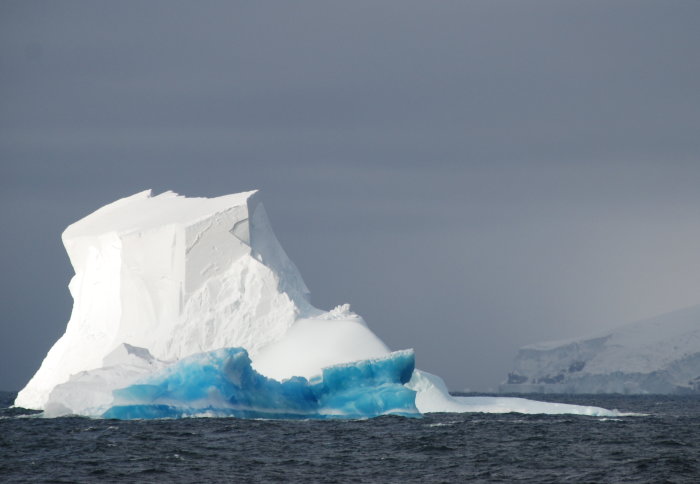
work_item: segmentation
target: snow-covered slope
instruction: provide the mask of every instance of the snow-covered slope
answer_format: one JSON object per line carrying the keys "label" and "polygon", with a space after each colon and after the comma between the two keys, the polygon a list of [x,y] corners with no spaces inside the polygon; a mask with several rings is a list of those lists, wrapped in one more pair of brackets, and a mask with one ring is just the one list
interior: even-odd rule
{"label": "snow-covered slope", "polygon": [[[308,289],[275,237],[256,191],[213,198],[186,198],[170,192],[154,196],[148,190],[109,204],[68,227],[62,237],[75,272],[69,286],[75,304],[64,335],[53,345],[36,374],[16,398],[16,406],[45,410],[45,415],[176,416],[208,414],[249,415],[372,416],[384,413],[406,414],[441,411],[527,411],[562,410],[553,404],[502,401],[488,404],[451,398],[440,377],[413,370],[414,352],[392,352],[346,304],[325,313],[309,304]],[[567,407],[571,413],[608,414],[606,410],[590,407]]]}
{"label": "snow-covered slope", "polygon": [[585,339],[537,344],[521,348],[517,356],[514,367],[507,380],[501,387],[501,391],[516,392],[605,393],[680,393],[700,391],[700,305],[623,326],[617,329]]}

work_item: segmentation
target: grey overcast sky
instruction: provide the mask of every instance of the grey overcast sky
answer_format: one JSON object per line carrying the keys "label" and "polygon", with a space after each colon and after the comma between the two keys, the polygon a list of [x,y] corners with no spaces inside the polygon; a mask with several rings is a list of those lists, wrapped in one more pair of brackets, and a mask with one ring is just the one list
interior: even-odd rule
{"label": "grey overcast sky", "polygon": [[0,389],[21,389],[65,327],[72,304],[66,285],[73,274],[59,237],[65,226],[107,203],[144,189],[173,190],[188,196],[212,196],[259,188],[279,240],[302,271],[316,305],[327,309],[347,301],[393,349],[416,348],[418,366],[443,376],[451,389],[487,390],[505,378],[518,346],[539,341],[575,337],[700,302],[700,1],[496,1],[147,1],[0,1],[0,295]]}

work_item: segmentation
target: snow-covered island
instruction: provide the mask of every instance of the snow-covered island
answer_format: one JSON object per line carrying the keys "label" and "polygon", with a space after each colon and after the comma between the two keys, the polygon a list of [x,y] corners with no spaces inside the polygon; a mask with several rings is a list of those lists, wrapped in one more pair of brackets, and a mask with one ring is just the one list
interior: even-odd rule
{"label": "snow-covered island", "polygon": [[265,418],[353,418],[392,414],[416,416],[426,412],[492,412],[616,414],[600,408],[538,402],[518,398],[452,397],[439,377],[416,369],[413,350],[391,351],[345,303],[328,312],[311,306],[308,290],[300,274],[275,237],[258,193],[254,191],[213,198],[185,198],[169,191],[153,197],[149,190],[110,203],[68,227],[61,236],[76,274],[68,285],[75,304],[65,332],[49,351],[37,373],[17,396],[15,406],[42,410],[47,417],[72,414],[111,418],[164,418],[196,416],[227,416]]}
{"label": "snow-covered island", "polygon": [[559,342],[542,343],[523,347],[518,352],[513,369],[500,387],[502,392],[532,393],[580,393],[662,394],[683,393],[700,393],[700,306],[694,306],[623,326],[588,338]]}

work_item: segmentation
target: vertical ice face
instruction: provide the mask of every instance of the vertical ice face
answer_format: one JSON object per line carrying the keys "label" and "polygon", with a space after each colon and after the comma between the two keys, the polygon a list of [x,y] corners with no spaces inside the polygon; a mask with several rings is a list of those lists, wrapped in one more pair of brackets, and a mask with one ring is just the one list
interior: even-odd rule
{"label": "vertical ice face", "polygon": [[254,191],[214,198],[187,198],[168,192],[155,196],[145,191],[109,204],[68,227],[62,237],[75,272],[69,286],[74,302],[74,308],[65,333],[50,350],[39,370],[17,397],[16,405],[29,408],[43,408],[51,391],[77,373],[102,367],[106,356],[123,343],[148,349],[158,360],[173,361],[197,353],[225,347],[245,347],[253,356],[262,347],[281,338],[297,317],[316,313],[308,301],[308,291],[299,273],[275,238],[263,207]]}

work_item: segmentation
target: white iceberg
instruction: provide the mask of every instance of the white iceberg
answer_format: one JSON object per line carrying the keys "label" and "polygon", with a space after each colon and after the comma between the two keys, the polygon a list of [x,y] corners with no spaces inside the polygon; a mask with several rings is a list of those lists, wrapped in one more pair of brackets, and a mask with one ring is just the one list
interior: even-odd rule
{"label": "white iceberg", "polygon": [[255,191],[213,198],[187,198],[168,192],[155,196],[147,190],[107,205],[68,227],[62,237],[75,272],[69,286],[75,304],[64,335],[52,347],[38,371],[16,398],[15,406],[44,410],[47,416],[71,414],[125,418],[216,414],[244,416],[358,417],[393,413],[406,415],[429,412],[471,412],[578,413],[588,415],[610,415],[609,411],[595,407],[564,406],[518,399],[451,397],[440,377],[414,369],[413,351],[392,352],[346,304],[326,312],[311,306],[303,279],[278,242],[270,226],[262,203]]}
{"label": "white iceberg", "polygon": [[516,358],[514,367],[507,380],[501,386],[501,390],[511,392],[657,394],[700,393],[700,306],[694,306],[627,325],[586,338],[575,340],[534,344],[521,348]]}

